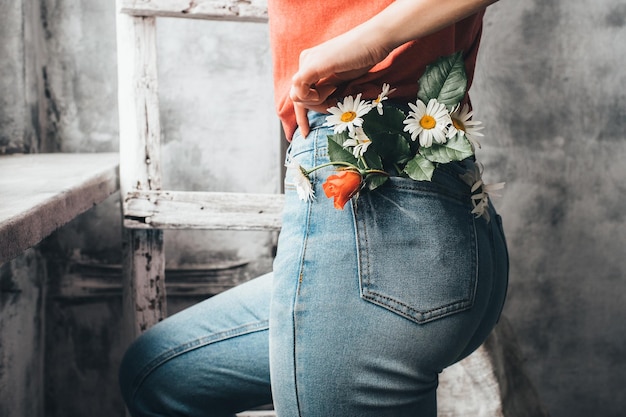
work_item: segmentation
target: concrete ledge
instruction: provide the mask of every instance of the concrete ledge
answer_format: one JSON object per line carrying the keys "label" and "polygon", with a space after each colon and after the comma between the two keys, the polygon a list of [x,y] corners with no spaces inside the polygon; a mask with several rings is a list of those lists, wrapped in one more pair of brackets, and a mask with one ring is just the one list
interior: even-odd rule
{"label": "concrete ledge", "polygon": [[51,233],[77,216],[105,199],[119,189],[119,177],[118,173],[119,157],[118,153],[99,153],[81,154],[51,153],[49,154],[21,154],[0,156],[0,264],[13,258],[25,250],[37,244]]}

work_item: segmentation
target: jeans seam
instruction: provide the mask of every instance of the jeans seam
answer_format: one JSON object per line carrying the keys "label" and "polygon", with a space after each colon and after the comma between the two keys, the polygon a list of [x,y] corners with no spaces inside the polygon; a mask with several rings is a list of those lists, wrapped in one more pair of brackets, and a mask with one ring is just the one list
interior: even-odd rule
{"label": "jeans seam", "polygon": [[[302,252],[300,256],[300,264],[298,276],[298,282],[292,308],[292,318],[293,356],[293,367],[294,387],[296,404],[296,408],[298,413],[298,417],[301,417],[302,413],[298,384],[297,349],[296,309],[301,287],[304,277],[304,261],[308,242],[310,222],[312,206],[312,202],[308,200],[306,211],[307,209],[306,220],[304,226],[305,231],[302,244]],[[318,141],[319,137],[319,129],[315,129],[309,134],[311,135],[310,140],[315,140],[314,145],[315,149],[313,155],[314,160],[313,164],[317,164],[319,145]],[[317,172],[314,171],[312,181],[314,185],[317,180]]]}
{"label": "jeans seam", "polygon": [[416,184],[412,186],[404,185],[399,185],[393,184],[388,187],[411,192],[418,192],[423,195],[435,196],[436,197],[443,197],[451,200],[457,203],[462,203],[460,204],[466,205],[469,198],[469,194],[454,193],[449,191],[437,184],[431,183],[426,184],[428,185],[423,185],[416,181]]}
{"label": "jeans seam", "polygon": [[505,302],[508,290],[509,261],[508,249],[506,243],[506,238],[503,231],[502,220],[499,214],[495,213],[495,209],[492,216],[496,217],[496,224],[491,224],[491,232],[490,236],[492,241],[492,254],[493,272],[492,293],[496,285],[496,262],[497,256],[496,249],[496,245],[494,237],[494,233],[497,233],[499,238],[504,245],[506,260],[506,283],[501,305],[497,317],[496,323],[498,323],[503,312]]}
{"label": "jeans seam", "polygon": [[161,354],[144,366],[142,372],[138,373],[133,384],[133,388],[132,399],[135,396],[139,388],[146,378],[157,368],[163,364],[176,357],[204,346],[210,345],[225,340],[269,329],[269,320],[263,320],[255,323],[250,323],[224,331],[200,338],[194,340],[180,345]]}
{"label": "jeans seam", "polygon": [[300,266],[298,276],[298,282],[292,308],[292,318],[293,356],[293,371],[295,396],[296,402],[296,406],[298,413],[298,417],[301,417],[301,411],[300,398],[298,384],[297,349],[296,309],[296,305],[297,305],[301,287],[304,277],[304,261],[308,240],[308,234],[311,211],[311,202],[307,202],[307,214],[305,228],[306,232],[304,238],[302,246],[302,251],[300,259]]}

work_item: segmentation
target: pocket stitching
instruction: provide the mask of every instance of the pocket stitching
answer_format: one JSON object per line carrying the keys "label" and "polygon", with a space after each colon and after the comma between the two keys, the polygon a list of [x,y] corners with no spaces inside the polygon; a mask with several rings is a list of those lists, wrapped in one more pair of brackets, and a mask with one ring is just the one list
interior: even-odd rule
{"label": "pocket stitching", "polygon": [[424,185],[417,181],[411,180],[412,185],[387,183],[386,187],[396,189],[403,190],[410,192],[427,193],[428,195],[447,198],[463,205],[470,205],[467,204],[470,194],[456,193],[451,192],[445,188],[441,187],[434,183],[428,183]]}
{"label": "pocket stitching", "polygon": [[[468,213],[468,228],[472,244],[470,248],[471,267],[473,278],[468,289],[468,296],[441,306],[421,311],[397,299],[379,293],[368,288],[371,284],[372,268],[369,253],[369,240],[367,227],[364,217],[359,219],[357,215],[357,205],[353,198],[352,206],[357,239],[357,252],[359,272],[359,284],[361,297],[366,300],[389,310],[419,324],[425,323],[470,309],[474,303],[478,279],[478,256],[475,217]],[[395,187],[402,189],[415,190],[411,187]],[[431,194],[437,194],[431,191],[425,191]]]}

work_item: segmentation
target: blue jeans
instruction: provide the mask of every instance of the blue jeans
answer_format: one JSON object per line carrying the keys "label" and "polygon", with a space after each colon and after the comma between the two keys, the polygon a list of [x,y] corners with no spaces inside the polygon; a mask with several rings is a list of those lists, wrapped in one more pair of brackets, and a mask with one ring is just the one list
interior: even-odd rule
{"label": "blue jeans", "polygon": [[[472,161],[438,167],[431,183],[395,177],[373,192],[363,192],[342,210],[334,209],[332,200],[325,197],[321,185],[333,168],[318,169],[312,176],[316,197],[312,202],[300,201],[288,177],[285,186],[286,204],[273,273],[258,278],[209,299],[159,323],[135,341],[124,357],[120,373],[121,389],[132,416],[225,416],[273,401],[278,417],[435,417],[438,376],[442,369],[466,357],[484,341],[501,314],[507,286],[508,258],[500,218],[490,206],[491,222],[471,215],[470,189],[459,177]],[[327,128],[322,127],[323,115],[310,114],[312,133],[305,139],[296,133],[287,155],[307,168],[327,162]]]}

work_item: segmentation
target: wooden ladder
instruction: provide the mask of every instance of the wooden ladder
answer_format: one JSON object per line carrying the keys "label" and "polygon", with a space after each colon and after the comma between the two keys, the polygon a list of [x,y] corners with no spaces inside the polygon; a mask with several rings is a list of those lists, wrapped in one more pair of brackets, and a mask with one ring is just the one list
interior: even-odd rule
{"label": "wooden ladder", "polygon": [[283,196],[275,194],[258,194],[170,191],[162,190],[160,152],[160,129],[157,74],[156,17],[171,17],[231,21],[267,22],[267,0],[117,0],[117,20],[120,152],[120,187],[123,210],[124,242],[124,309],[127,339],[131,340],[166,316],[166,297],[164,277],[165,264],[163,246],[163,229],[248,230],[279,230]]}

